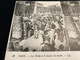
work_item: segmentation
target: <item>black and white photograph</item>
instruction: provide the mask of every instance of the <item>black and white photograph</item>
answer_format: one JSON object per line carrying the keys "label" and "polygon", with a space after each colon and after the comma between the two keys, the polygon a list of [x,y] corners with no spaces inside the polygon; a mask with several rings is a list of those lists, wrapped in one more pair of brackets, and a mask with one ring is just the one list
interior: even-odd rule
{"label": "black and white photograph", "polygon": [[11,52],[15,51],[16,52],[44,52],[42,51],[46,52],[49,51],[53,52],[58,51],[80,51],[80,1],[16,1],[13,15],[11,27],[8,41],[7,51]]}

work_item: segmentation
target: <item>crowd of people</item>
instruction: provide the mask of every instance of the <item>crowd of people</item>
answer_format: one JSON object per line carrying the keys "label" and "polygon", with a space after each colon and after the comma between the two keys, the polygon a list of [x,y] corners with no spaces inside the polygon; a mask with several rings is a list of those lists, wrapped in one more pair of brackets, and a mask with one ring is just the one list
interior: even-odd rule
{"label": "crowd of people", "polygon": [[[44,44],[43,49],[42,47],[43,52],[45,50],[45,51],[50,50],[55,50],[56,46],[55,48],[56,40],[57,40],[61,42],[64,42],[64,28],[63,21],[63,17],[59,15],[45,14],[41,14],[43,15],[36,15],[39,17],[34,17],[36,18],[32,21],[28,21],[32,24],[29,24],[29,28],[27,29],[29,29],[31,25],[31,29],[28,31],[31,31],[30,34],[31,32],[30,36],[33,36],[34,34],[34,38],[37,39],[38,38],[40,33],[41,33],[43,39],[43,43],[40,44]],[[60,47],[61,45],[60,49],[64,49],[64,47],[61,43]],[[58,43],[58,42],[57,41],[57,43]],[[45,49],[45,48],[46,48],[47,49]]]}
{"label": "crowd of people", "polygon": [[27,26],[26,24],[27,31],[26,29],[27,33],[27,39],[31,37],[32,36],[34,36],[34,39],[38,39],[40,35],[38,34],[41,34],[43,42],[39,44],[44,45],[41,50],[44,51],[49,51],[47,50],[53,51],[58,50],[64,50],[64,45],[62,44],[59,46],[57,46],[61,49],[57,49],[59,48],[55,47],[56,43],[56,41],[59,41],[63,43],[64,41],[64,27],[63,20],[63,16],[57,15],[53,15],[49,13],[44,13],[46,14],[38,14],[36,15],[34,14],[31,16],[30,17],[27,21]]}
{"label": "crowd of people", "polygon": [[[42,36],[43,36],[43,41],[48,40],[49,42],[52,43],[52,41],[54,41],[56,39],[56,32],[58,34],[58,40],[61,40],[63,42],[64,31],[63,33],[64,25],[63,25],[63,17],[59,15],[45,14],[44,15],[39,15],[40,16],[34,19],[34,21],[30,25],[32,25],[32,28],[30,28],[34,30],[34,33],[36,33],[35,35],[36,35],[35,38],[37,38],[38,37],[38,34],[37,33],[40,29],[43,33],[42,33]],[[46,16],[47,15],[47,16]],[[37,34],[37,35],[36,34]]]}

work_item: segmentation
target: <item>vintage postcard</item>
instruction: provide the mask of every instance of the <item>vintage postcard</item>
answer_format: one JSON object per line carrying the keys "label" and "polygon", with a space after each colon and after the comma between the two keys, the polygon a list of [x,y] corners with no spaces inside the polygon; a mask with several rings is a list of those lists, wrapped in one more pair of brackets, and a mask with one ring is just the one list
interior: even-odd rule
{"label": "vintage postcard", "polygon": [[13,15],[11,27],[8,41],[7,46],[5,57],[5,60],[80,60],[80,56],[79,58],[80,52],[80,1],[16,1]]}

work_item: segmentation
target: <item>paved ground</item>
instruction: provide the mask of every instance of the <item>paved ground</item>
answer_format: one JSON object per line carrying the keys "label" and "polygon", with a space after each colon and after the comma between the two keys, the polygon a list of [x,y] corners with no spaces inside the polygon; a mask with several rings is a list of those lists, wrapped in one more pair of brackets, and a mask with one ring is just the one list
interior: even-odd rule
{"label": "paved ground", "polygon": [[20,43],[21,46],[22,44],[23,48],[29,47],[29,50],[34,50],[34,49],[38,50],[38,51],[42,49],[42,47],[41,43],[43,43],[42,35],[41,37],[40,35],[38,39],[33,38],[35,37],[33,36],[29,38],[25,40],[22,40]]}

